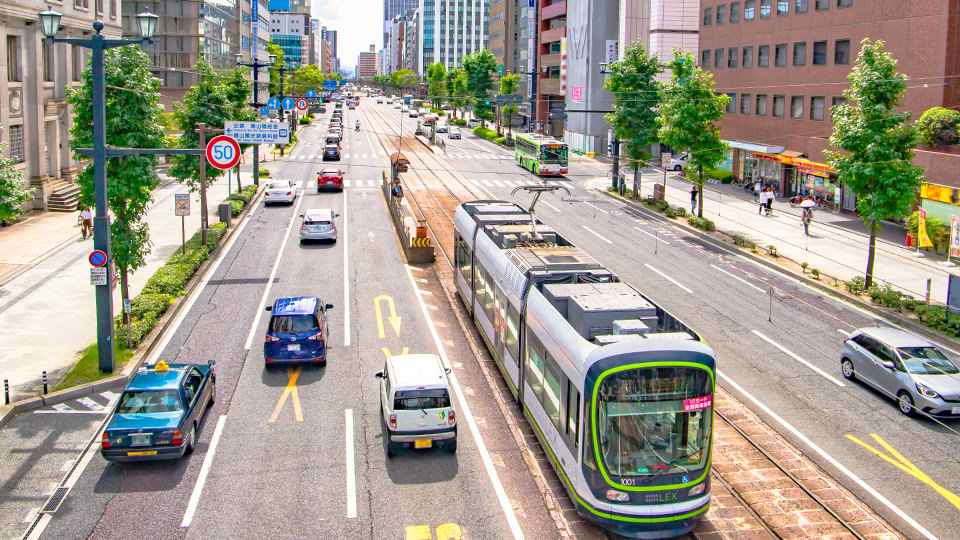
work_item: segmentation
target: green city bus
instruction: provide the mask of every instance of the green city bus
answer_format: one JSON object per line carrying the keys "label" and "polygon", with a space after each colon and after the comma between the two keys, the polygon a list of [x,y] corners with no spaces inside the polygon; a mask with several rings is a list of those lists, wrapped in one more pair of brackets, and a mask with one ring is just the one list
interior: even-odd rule
{"label": "green city bus", "polygon": [[562,175],[568,173],[568,148],[566,143],[540,134],[523,133],[525,134],[515,134],[515,144],[516,158],[518,165],[538,175]]}

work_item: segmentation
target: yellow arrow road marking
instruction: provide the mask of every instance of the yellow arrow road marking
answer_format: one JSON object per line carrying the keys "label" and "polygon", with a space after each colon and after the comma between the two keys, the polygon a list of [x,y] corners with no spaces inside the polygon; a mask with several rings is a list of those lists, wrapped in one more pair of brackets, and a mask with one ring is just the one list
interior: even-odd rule
{"label": "yellow arrow road marking", "polygon": [[[386,358],[389,358],[393,356],[387,347],[383,347],[382,350]],[[403,347],[402,350],[401,355],[405,355],[409,354],[409,347]]]}
{"label": "yellow arrow road marking", "polygon": [[401,317],[397,316],[394,302],[392,297],[388,295],[381,295],[374,298],[375,309],[376,311],[378,332],[380,339],[385,339],[385,332],[383,322],[383,318],[380,305],[382,301],[386,301],[388,305],[390,314],[387,319],[398,337],[400,336]]}
{"label": "yellow arrow road marking", "polygon": [[888,455],[881,451],[851,435],[846,435],[847,438],[862,446],[882,459],[925,483],[931,487],[956,507],[960,510],[960,496],[953,493],[938,484],[885,441],[878,434],[870,433],[871,437],[885,449],[891,455]]}
{"label": "yellow arrow road marking", "polygon": [[406,540],[432,540],[432,533],[429,526],[425,525],[420,525],[416,526],[406,526]]}
{"label": "yellow arrow road marking", "polygon": [[300,423],[303,419],[301,405],[296,384],[297,380],[302,368],[299,366],[288,370],[288,383],[273,412],[269,420],[270,423],[274,423],[282,409],[288,397],[292,398],[296,420]]}
{"label": "yellow arrow road marking", "polygon": [[436,529],[436,534],[437,540],[462,540],[462,532],[460,526],[454,523],[447,523],[438,526]]}

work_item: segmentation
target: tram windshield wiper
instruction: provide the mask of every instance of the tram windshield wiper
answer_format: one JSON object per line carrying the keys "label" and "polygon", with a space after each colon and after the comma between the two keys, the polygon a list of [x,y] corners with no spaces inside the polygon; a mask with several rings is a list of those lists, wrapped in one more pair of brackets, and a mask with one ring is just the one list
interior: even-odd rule
{"label": "tram windshield wiper", "polygon": [[651,482],[655,479],[661,476],[670,471],[670,468],[681,461],[685,460],[698,455],[702,453],[703,449],[698,450],[698,451],[686,454],[679,457],[669,462],[664,469],[649,477],[642,480],[642,484],[647,484]]}

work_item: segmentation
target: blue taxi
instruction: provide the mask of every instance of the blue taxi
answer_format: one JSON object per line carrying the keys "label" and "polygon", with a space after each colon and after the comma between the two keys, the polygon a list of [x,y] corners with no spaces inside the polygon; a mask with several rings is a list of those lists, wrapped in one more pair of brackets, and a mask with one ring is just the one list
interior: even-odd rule
{"label": "blue taxi", "polygon": [[334,308],[332,304],[324,304],[318,297],[291,297],[277,299],[273,306],[266,306],[266,310],[272,312],[265,337],[264,350],[264,360],[267,367],[281,363],[315,362],[321,365],[326,365],[327,310]]}
{"label": "blue taxi", "polygon": [[204,413],[215,401],[215,381],[214,362],[210,361],[205,365],[160,362],[153,366],[140,368],[134,375],[121,395],[101,438],[101,454],[107,461],[138,461],[181,458],[184,454],[193,451],[199,426]]}

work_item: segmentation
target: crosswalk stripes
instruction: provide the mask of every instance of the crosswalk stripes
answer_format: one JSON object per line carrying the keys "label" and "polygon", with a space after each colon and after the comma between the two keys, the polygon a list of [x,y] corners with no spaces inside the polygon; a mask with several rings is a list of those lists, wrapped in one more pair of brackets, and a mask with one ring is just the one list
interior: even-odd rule
{"label": "crosswalk stripes", "polygon": [[34,414],[105,414],[110,412],[120,394],[110,391],[106,391],[98,394],[105,402],[104,404],[90,397],[83,397],[69,402],[54,404],[48,409],[41,409],[34,411]]}
{"label": "crosswalk stripes", "polygon": [[313,188],[314,184],[314,182],[312,181],[306,182],[305,189],[309,189]]}

